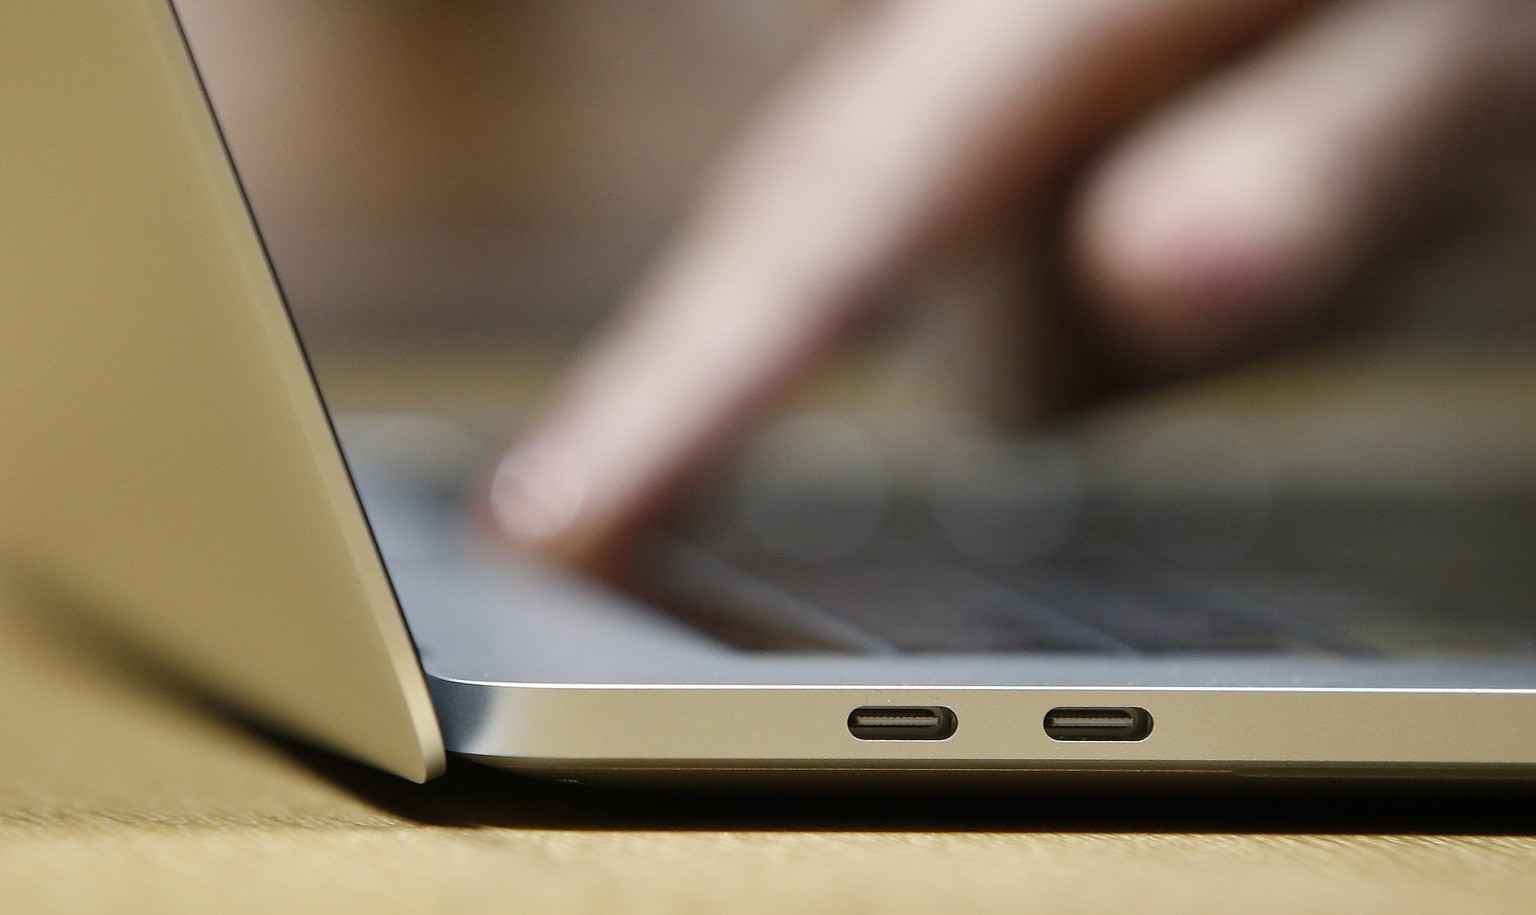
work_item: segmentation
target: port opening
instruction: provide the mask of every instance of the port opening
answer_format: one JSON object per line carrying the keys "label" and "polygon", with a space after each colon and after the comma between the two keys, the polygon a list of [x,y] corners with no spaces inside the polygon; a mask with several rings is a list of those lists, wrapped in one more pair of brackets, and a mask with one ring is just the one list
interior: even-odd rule
{"label": "port opening", "polygon": [[1132,707],[1058,707],[1049,711],[1044,718],[1044,730],[1051,739],[1061,741],[1137,741],[1145,739],[1152,731],[1152,717],[1145,709]]}
{"label": "port opening", "polygon": [[943,740],[953,735],[957,727],[957,718],[951,709],[944,707],[892,707],[870,706],[853,709],[847,720],[847,726],[853,736],[862,740]]}

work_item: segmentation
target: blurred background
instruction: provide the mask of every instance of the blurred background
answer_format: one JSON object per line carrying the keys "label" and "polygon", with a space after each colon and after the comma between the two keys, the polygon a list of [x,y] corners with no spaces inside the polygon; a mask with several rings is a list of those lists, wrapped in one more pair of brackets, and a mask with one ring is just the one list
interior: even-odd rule
{"label": "blurred background", "polygon": [[[839,0],[664,0],[638,5],[575,0],[177,0],[189,34],[328,396],[343,409],[456,409],[481,414],[488,428],[512,421],[549,390],[559,367],[634,283],[690,201],[690,193],[725,141],[747,124],[757,104],[842,21],[868,4]],[[1501,442],[1503,470],[1535,468],[1536,400],[1536,129],[1483,153],[1450,180],[1442,210],[1350,294],[1356,301],[1325,335],[1213,382],[1182,383],[1155,396],[1152,409],[1259,416],[1266,446],[1310,453],[1334,467],[1339,450],[1370,452],[1387,432],[1414,440],[1408,451],[1444,472],[1468,456],[1447,441]],[[819,402],[876,397],[908,407],[963,412],[1005,387],[1009,396],[1031,373],[1000,364],[1019,353],[986,353],[1000,309],[1017,310],[1031,285],[973,270],[963,256],[943,275],[912,290],[911,298],[945,307],[909,310],[850,361]]]}
{"label": "blurred background", "polygon": [[591,327],[644,266],[715,151],[787,69],[807,53],[839,5],[838,0],[674,0],[636,5],[582,0],[389,0],[187,0],[178,4],[291,297],[316,345],[343,346],[354,340],[427,342],[570,343]]}

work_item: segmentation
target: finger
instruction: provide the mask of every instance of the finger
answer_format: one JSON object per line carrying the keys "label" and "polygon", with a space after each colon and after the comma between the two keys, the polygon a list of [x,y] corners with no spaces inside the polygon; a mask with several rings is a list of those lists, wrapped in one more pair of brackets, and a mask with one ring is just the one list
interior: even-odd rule
{"label": "finger", "polygon": [[1222,0],[1061,0],[1023,4],[1013,0],[905,0],[849,40],[770,113],[723,172],[687,234],[618,325],[583,363],[561,402],[497,473],[491,488],[492,513],[513,540],[577,557],[600,555],[659,504],[810,362],[913,258],[951,226],[1003,201],[999,187],[1036,187],[1081,140],[1136,99],[1200,63],[1298,0],[1229,3]]}
{"label": "finger", "polygon": [[1161,369],[1185,370],[1230,357],[1282,335],[1317,308],[1360,261],[1397,233],[1436,186],[1430,177],[1448,149],[1473,134],[1481,111],[1529,57],[1532,5],[1508,0],[1353,0],[1321,10],[1262,54],[1213,80],[1143,126],[1089,181],[1076,221],[1075,244],[1080,271],[1105,319],[1125,345]]}

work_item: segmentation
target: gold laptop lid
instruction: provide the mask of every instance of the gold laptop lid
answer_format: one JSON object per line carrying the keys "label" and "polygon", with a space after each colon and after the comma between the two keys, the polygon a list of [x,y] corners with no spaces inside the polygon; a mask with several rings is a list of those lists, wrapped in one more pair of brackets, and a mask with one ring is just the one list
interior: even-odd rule
{"label": "gold laptop lid", "polygon": [[167,0],[25,0],[0,6],[0,334],[0,560],[38,581],[59,589],[216,692],[276,726],[407,777],[423,781],[442,770],[444,749],[416,655]]}

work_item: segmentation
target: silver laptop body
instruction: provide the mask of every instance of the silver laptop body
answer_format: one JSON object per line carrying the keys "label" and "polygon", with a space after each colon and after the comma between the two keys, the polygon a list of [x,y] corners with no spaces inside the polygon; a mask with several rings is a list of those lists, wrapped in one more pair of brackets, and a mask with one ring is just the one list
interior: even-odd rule
{"label": "silver laptop body", "polygon": [[136,644],[250,714],[322,746],[420,782],[441,773],[448,752],[515,769],[572,777],[772,779],[901,775],[937,781],[1015,774],[1024,781],[1051,773],[1518,775],[1536,772],[1536,653],[1370,657],[1339,653],[818,652],[745,650],[612,590],[490,551],[455,514],[415,504],[411,477],[370,447],[410,431],[375,420],[346,435],[348,465],[311,374],[167,0],[51,0],[5,3],[0,16],[0,390],[0,551],[7,573],[60,593]]}

